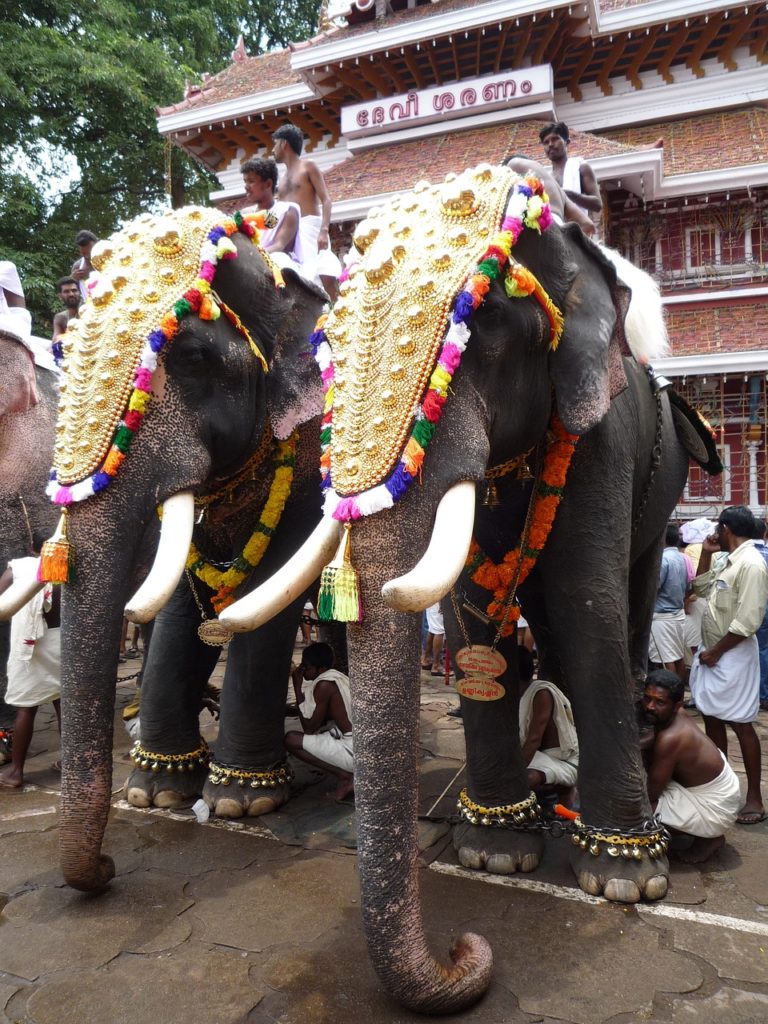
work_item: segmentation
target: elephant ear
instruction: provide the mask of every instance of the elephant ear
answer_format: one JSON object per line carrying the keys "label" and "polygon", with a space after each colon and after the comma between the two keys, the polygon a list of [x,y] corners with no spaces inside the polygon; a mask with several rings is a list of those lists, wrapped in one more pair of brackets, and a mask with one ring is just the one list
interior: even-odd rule
{"label": "elephant ear", "polygon": [[617,277],[615,267],[574,223],[562,227],[562,236],[571,259],[570,282],[564,305],[565,328],[557,350],[550,356],[550,374],[555,390],[559,415],[566,429],[571,433],[583,435],[599,423],[610,407],[611,399],[628,386],[621,358],[630,354],[624,331],[624,322],[631,295],[629,290]]}
{"label": "elephant ear", "polygon": [[285,439],[299,426],[321,414],[323,405],[322,379],[308,340],[327,298],[326,293],[287,268],[283,273],[285,284],[283,297],[285,301],[276,335],[267,383],[269,417],[275,437]]}

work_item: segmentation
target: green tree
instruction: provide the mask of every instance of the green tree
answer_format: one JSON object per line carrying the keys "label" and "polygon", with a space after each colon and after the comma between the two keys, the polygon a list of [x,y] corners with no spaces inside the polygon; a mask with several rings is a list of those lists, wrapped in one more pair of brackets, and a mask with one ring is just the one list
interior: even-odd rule
{"label": "green tree", "polygon": [[[76,254],[72,241],[77,230],[86,226],[100,236],[108,235],[122,222],[162,202],[165,190],[165,144],[156,131],[156,107],[179,101],[186,81],[225,67],[240,32],[252,54],[312,35],[316,21],[319,0],[194,0],[105,0],[91,8],[66,0],[5,0],[0,18],[0,257],[17,262],[38,333],[50,332],[56,279],[67,272]],[[174,196],[205,202],[212,183],[210,176],[178,149],[173,151]]]}

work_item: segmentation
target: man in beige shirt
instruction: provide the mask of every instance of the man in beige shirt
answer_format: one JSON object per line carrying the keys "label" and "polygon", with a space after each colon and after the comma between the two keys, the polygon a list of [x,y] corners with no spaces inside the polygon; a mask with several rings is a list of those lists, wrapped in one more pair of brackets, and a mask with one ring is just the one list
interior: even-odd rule
{"label": "man in beige shirt", "polygon": [[[739,741],[747,778],[746,799],[737,819],[740,824],[754,824],[766,818],[760,787],[761,751],[759,739],[753,725],[758,713],[760,672],[756,632],[762,622],[768,598],[768,571],[762,556],[751,543],[754,532],[754,518],[747,506],[730,506],[719,515],[716,533],[703,540],[697,575],[693,582],[694,591],[708,600],[701,626],[702,643],[693,661],[690,678],[691,693],[704,718],[707,734],[727,757],[726,725],[730,725]],[[712,556],[719,551],[727,552],[727,557],[712,568]]]}

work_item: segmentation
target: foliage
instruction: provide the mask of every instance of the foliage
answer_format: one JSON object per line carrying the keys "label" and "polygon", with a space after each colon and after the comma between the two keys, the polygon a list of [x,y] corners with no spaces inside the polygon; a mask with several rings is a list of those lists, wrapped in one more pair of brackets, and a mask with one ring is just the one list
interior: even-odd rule
{"label": "foliage", "polygon": [[[104,0],[91,8],[65,0],[6,0],[0,12],[0,202],[0,258],[12,259],[19,267],[37,332],[47,336],[55,306],[54,285],[78,255],[73,242],[77,230],[87,227],[101,237],[110,233],[123,221],[164,202],[166,145],[157,133],[155,108],[181,100],[185,81],[225,67],[241,31],[250,54],[312,35],[316,21],[318,0],[200,0]],[[188,202],[205,201],[213,179],[176,148],[170,156],[174,198]]]}

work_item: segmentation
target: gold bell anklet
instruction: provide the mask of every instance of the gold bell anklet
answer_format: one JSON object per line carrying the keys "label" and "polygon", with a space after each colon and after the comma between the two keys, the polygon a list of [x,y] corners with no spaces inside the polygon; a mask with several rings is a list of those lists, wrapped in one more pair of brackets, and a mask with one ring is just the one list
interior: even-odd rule
{"label": "gold bell anklet", "polygon": [[668,832],[663,826],[652,831],[643,832],[613,833],[585,825],[579,816],[574,822],[575,830],[572,835],[572,842],[597,857],[604,849],[609,857],[641,860],[644,853],[651,859],[657,859],[665,854],[669,846],[670,836]]}
{"label": "gold bell anklet", "polygon": [[497,827],[511,827],[532,824],[540,819],[541,810],[536,794],[532,791],[526,799],[512,804],[487,807],[473,802],[469,797],[466,789],[462,789],[458,797],[457,808],[461,816],[470,823],[474,825]]}
{"label": "gold bell anklet", "polygon": [[209,767],[209,781],[214,785],[227,785],[231,782],[235,782],[242,787],[248,785],[252,788],[264,787],[275,788],[280,785],[292,782],[294,777],[293,772],[286,762],[272,769],[264,770],[247,770],[221,764],[211,761]]}
{"label": "gold bell anklet", "polygon": [[197,767],[204,767],[208,764],[210,757],[210,750],[204,740],[197,749],[189,753],[167,755],[147,751],[137,740],[131,749],[130,757],[138,767],[156,772],[165,771],[172,773],[177,772],[192,771]]}

